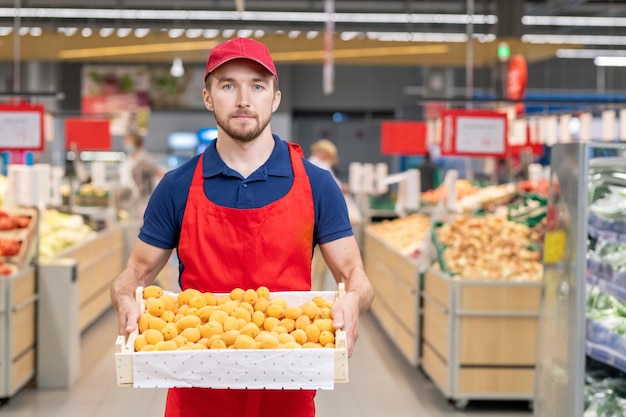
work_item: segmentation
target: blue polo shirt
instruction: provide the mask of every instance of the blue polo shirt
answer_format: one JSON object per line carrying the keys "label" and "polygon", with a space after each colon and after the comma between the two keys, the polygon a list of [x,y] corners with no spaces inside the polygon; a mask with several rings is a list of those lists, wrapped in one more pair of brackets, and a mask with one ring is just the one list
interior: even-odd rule
{"label": "blue polo shirt", "polygon": [[[205,195],[210,201],[225,207],[242,209],[261,208],[285,196],[290,189],[293,182],[293,175],[287,142],[274,135],[275,147],[268,160],[247,178],[243,178],[239,173],[227,167],[217,152],[215,140],[204,152],[203,169]],[[139,239],[151,245],[165,249],[172,249],[178,246],[183,218],[190,186],[199,155],[179,167],[167,173],[158,184],[151,197],[144,215],[144,223],[140,230]],[[344,197],[332,176],[329,172],[314,165],[303,158],[305,169],[310,180],[315,213],[315,221],[313,245],[330,242],[353,234]]]}

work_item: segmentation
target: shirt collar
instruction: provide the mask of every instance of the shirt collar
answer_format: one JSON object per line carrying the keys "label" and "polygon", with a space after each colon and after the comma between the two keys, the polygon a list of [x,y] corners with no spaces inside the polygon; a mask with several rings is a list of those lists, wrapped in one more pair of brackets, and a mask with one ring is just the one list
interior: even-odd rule
{"label": "shirt collar", "polygon": [[[289,148],[286,142],[282,141],[277,135],[273,135],[275,146],[268,160],[254,173],[258,173],[264,176],[272,176],[287,177],[291,176],[293,171],[291,166],[291,162]],[[203,163],[203,176],[206,178],[221,175],[228,175],[229,169],[219,155],[216,148],[216,140],[213,140],[204,152]]]}

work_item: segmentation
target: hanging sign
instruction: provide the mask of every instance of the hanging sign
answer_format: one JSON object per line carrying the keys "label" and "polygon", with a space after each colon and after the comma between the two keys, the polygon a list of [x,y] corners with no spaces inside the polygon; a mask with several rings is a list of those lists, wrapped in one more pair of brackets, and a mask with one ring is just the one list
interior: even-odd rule
{"label": "hanging sign", "polygon": [[427,150],[427,129],[426,122],[412,121],[383,121],[381,124],[381,153],[384,155],[403,155],[407,156],[422,155],[426,154]]}
{"label": "hanging sign", "polygon": [[14,151],[42,151],[44,148],[44,109],[43,105],[33,105],[26,103],[18,104],[0,104],[0,149]]}
{"label": "hanging sign", "polygon": [[66,149],[71,149],[75,148],[81,151],[108,151],[112,149],[112,138],[110,130],[110,119],[67,118],[65,121],[65,137]]}
{"label": "hanging sign", "polygon": [[504,157],[507,153],[507,115],[502,113],[490,111],[449,110],[442,113],[442,125],[441,156],[451,156]]}

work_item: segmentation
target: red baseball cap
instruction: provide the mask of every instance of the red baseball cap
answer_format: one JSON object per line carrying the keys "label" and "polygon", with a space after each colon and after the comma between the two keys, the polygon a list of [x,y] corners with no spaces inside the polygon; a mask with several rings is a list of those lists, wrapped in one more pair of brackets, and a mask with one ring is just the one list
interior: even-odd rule
{"label": "red baseball cap", "polygon": [[262,65],[278,80],[277,72],[269,51],[265,45],[252,39],[246,38],[236,38],[218,45],[211,49],[206,68],[204,80],[206,81],[210,73],[223,64],[234,59],[242,58],[252,60]]}

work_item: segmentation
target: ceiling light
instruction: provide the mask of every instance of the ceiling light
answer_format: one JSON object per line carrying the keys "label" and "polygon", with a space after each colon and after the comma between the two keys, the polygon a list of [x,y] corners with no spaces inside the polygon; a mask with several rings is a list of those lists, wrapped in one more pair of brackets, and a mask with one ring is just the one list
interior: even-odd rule
{"label": "ceiling light", "polygon": [[134,31],[134,36],[138,38],[142,38],[147,36],[150,32],[150,29],[148,28],[136,28]]}
{"label": "ceiling light", "polygon": [[172,28],[174,29],[169,29],[167,32],[169,37],[174,39],[177,38],[178,38],[184,34],[185,30],[186,29],[178,28]]}
{"label": "ceiling light", "polygon": [[220,32],[219,30],[215,29],[205,29],[203,33],[203,37],[209,39],[215,38],[215,37],[219,36]]}
{"label": "ceiling light", "polygon": [[193,39],[202,36],[203,30],[204,29],[187,29],[185,32],[185,36],[188,38]]}
{"label": "ceiling light", "polygon": [[177,77],[178,78],[183,76],[184,74],[184,69],[181,58],[176,57],[173,61],[170,71],[170,73],[173,77]]}
{"label": "ceiling light", "polygon": [[347,32],[342,32],[340,35],[341,40],[344,41],[349,41],[354,39],[358,37],[358,33],[360,32],[349,31],[351,32],[345,31]]}
{"label": "ceiling light", "polygon": [[18,29],[18,33],[20,36],[24,36],[28,34],[29,32],[29,28],[27,27],[21,27],[19,28]]}
{"label": "ceiling light", "polygon": [[81,30],[81,35],[84,37],[89,37],[91,36],[93,32],[91,28],[86,27]]}
{"label": "ceiling light", "polygon": [[254,33],[254,37],[259,38],[263,38],[261,37],[265,36],[265,32],[262,30],[255,30]]}
{"label": "ceiling light", "polygon": [[124,38],[130,35],[133,31],[133,29],[131,28],[120,28],[116,30],[116,35],[121,38]]}
{"label": "ceiling light", "polygon": [[29,30],[29,35],[32,36],[37,37],[42,35],[43,31],[41,27],[31,27]]}
{"label": "ceiling light", "polygon": [[235,35],[236,31],[237,30],[230,29],[226,29],[222,31],[222,36],[226,38],[229,38]]}
{"label": "ceiling light", "polygon": [[302,32],[298,31],[290,31],[288,32],[288,36],[290,39],[294,39],[297,38],[300,34]]}
{"label": "ceiling light", "polygon": [[101,28],[99,31],[99,36],[103,37],[107,38],[105,37],[111,36],[114,32],[115,31],[114,28]]}
{"label": "ceiling light", "polygon": [[618,50],[596,49],[558,49],[556,52],[556,58],[574,58],[591,59],[595,58],[599,56],[626,56],[626,50]]}
{"label": "ceiling light", "polygon": [[13,28],[11,27],[0,27],[0,36],[6,36],[13,32]]}
{"label": "ceiling light", "polygon": [[76,49],[69,49],[61,50],[58,55],[59,59],[69,60],[70,59],[80,59],[96,57],[131,55],[137,55],[168,52],[175,52],[183,50],[188,51],[202,50],[205,51],[214,47],[218,43],[215,41],[189,41],[187,42],[176,42],[113,46],[105,47],[95,47]]}
{"label": "ceiling light", "polygon": [[590,27],[621,27],[626,26],[626,18],[622,17],[598,17],[576,16],[523,16],[521,20],[522,24],[530,26],[567,26]]}
{"label": "ceiling light", "polygon": [[306,38],[310,40],[314,39],[319,35],[319,31],[308,31],[306,35]]}
{"label": "ceiling light", "polygon": [[60,33],[62,33],[69,37],[73,36],[77,31],[78,29],[75,27],[60,27],[56,30]]}
{"label": "ceiling light", "polygon": [[558,35],[536,34],[526,34],[521,37],[522,42],[536,44],[568,44],[591,45],[626,45],[626,36],[615,36],[593,35]]}
{"label": "ceiling light", "polygon": [[244,38],[248,38],[252,36],[254,32],[253,30],[240,30],[237,32],[237,36],[240,37]]}
{"label": "ceiling light", "polygon": [[626,56],[622,57],[610,56],[599,56],[594,59],[594,64],[597,66],[623,67],[626,67]]}

